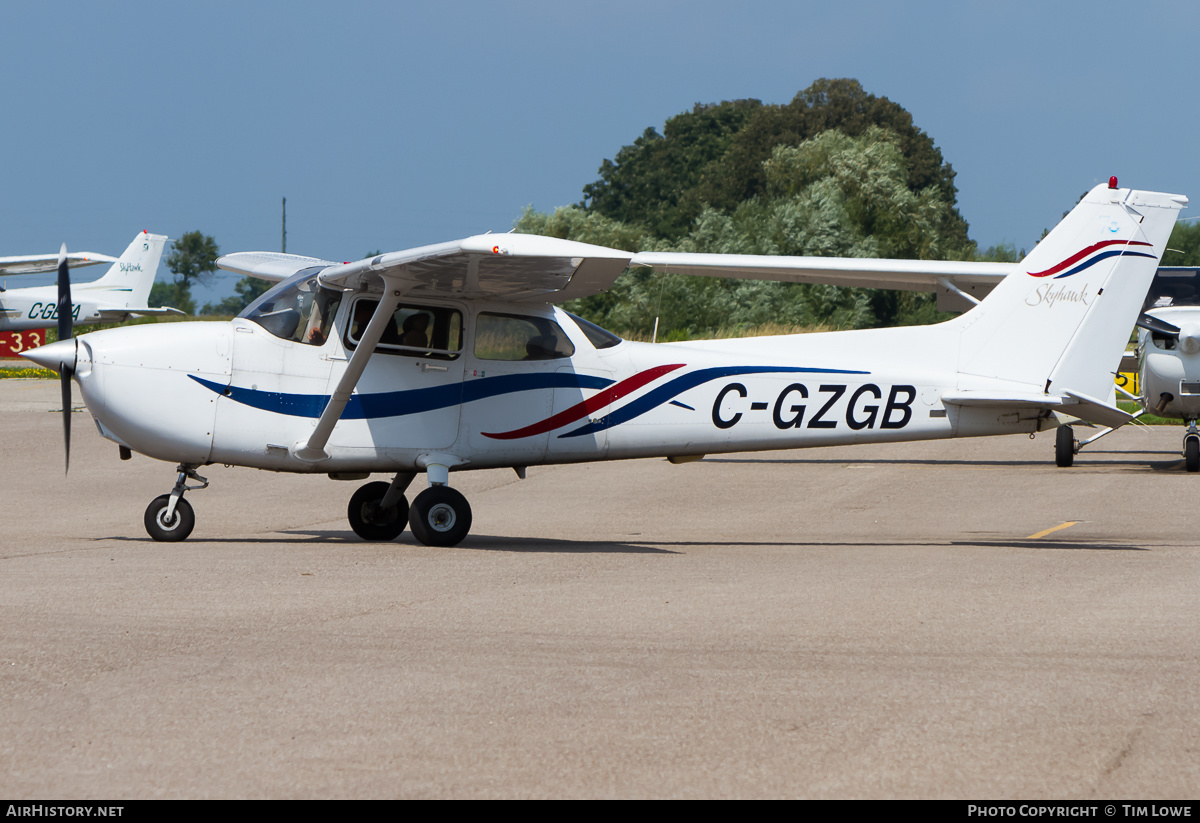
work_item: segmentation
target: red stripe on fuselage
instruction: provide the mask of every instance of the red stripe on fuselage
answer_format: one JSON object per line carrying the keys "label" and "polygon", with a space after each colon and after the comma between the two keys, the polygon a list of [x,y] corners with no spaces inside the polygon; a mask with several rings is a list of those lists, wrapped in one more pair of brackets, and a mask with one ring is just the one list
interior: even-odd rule
{"label": "red stripe on fuselage", "polygon": [[686,364],[674,364],[655,367],[639,373],[599,392],[592,397],[544,420],[516,430],[502,433],[482,433],[486,437],[505,440],[522,438],[541,434],[575,421],[616,401],[669,372],[682,368]]}

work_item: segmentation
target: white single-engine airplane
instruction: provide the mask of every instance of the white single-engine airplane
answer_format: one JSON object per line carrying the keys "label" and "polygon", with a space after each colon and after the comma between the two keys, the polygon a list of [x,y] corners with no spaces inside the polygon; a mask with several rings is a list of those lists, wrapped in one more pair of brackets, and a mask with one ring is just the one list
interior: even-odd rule
{"label": "white single-engine airplane", "polygon": [[[960,317],[939,325],[657,345],[628,342],[548,304],[605,290],[628,265],[648,262],[646,256],[542,236],[486,235],[340,264],[272,253],[234,253],[218,263],[231,271],[288,276],[229,323],[186,323],[105,330],[37,349],[25,356],[75,378],[102,434],[119,444],[123,458],[133,451],[178,464],[175,488],[151,502],[143,522],[154,540],[183,540],[195,525],[185,492],[208,484],[195,470],[213,462],[358,480],[385,471],[392,481],[365,484],[350,499],[347,516],[354,531],[367,540],[394,539],[408,523],[419,542],[452,546],[467,536],[473,515],[464,496],[448,485],[452,471],[542,464],[662,456],[681,463],[712,453],[1035,432],[1055,426],[1056,410],[1108,426],[1131,417],[1109,403],[1112,364],[1119,360],[1184,197],[1099,186],[981,303]],[[408,505],[404,493],[420,471],[429,483]]]}
{"label": "white single-engine airplane", "polygon": [[[146,305],[151,287],[156,275],[166,236],[140,232],[119,258],[105,258],[113,263],[106,273],[96,281],[74,285],[71,317],[74,325],[124,321],[135,315],[160,315],[180,312],[175,309],[150,307]],[[56,285],[35,287],[11,289],[0,292],[0,332],[42,328],[58,323],[58,295]],[[6,259],[40,262],[19,264],[26,270],[19,273],[43,272],[48,270],[42,263],[44,256]],[[66,255],[68,267],[78,267],[72,261],[77,255]]]}

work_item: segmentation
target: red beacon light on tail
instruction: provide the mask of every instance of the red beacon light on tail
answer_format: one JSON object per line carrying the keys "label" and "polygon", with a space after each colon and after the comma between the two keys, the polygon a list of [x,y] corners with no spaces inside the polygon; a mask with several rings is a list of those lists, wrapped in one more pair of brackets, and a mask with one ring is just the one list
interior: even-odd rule
{"label": "red beacon light on tail", "polygon": [[1110,176],[1108,186],[1111,189],[1118,189],[1118,181],[1116,176]]}

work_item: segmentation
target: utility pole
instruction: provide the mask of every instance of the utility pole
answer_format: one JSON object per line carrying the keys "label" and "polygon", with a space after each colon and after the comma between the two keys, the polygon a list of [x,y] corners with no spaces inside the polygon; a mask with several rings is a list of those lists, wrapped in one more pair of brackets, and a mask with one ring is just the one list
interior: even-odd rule
{"label": "utility pole", "polygon": [[286,197],[282,197],[282,226],[281,249],[281,253],[286,253],[286,239],[287,235],[286,228]]}

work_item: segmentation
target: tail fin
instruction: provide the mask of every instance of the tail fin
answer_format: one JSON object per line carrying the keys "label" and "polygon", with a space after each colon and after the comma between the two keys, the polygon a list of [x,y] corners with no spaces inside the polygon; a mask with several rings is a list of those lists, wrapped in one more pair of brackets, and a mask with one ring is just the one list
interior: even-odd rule
{"label": "tail fin", "polygon": [[1043,393],[1070,391],[1096,398],[1107,398],[1116,367],[1133,328],[1179,211],[1188,201],[1183,196],[1098,186],[1085,196],[1046,238],[978,306],[950,323],[960,328],[959,373],[1024,383]]}
{"label": "tail fin", "polygon": [[125,251],[101,278],[83,286],[87,290],[100,289],[125,293],[121,296],[112,295],[111,305],[132,308],[146,307],[151,287],[156,276],[164,245],[167,238],[163,235],[152,235],[144,231],[139,233]]}

